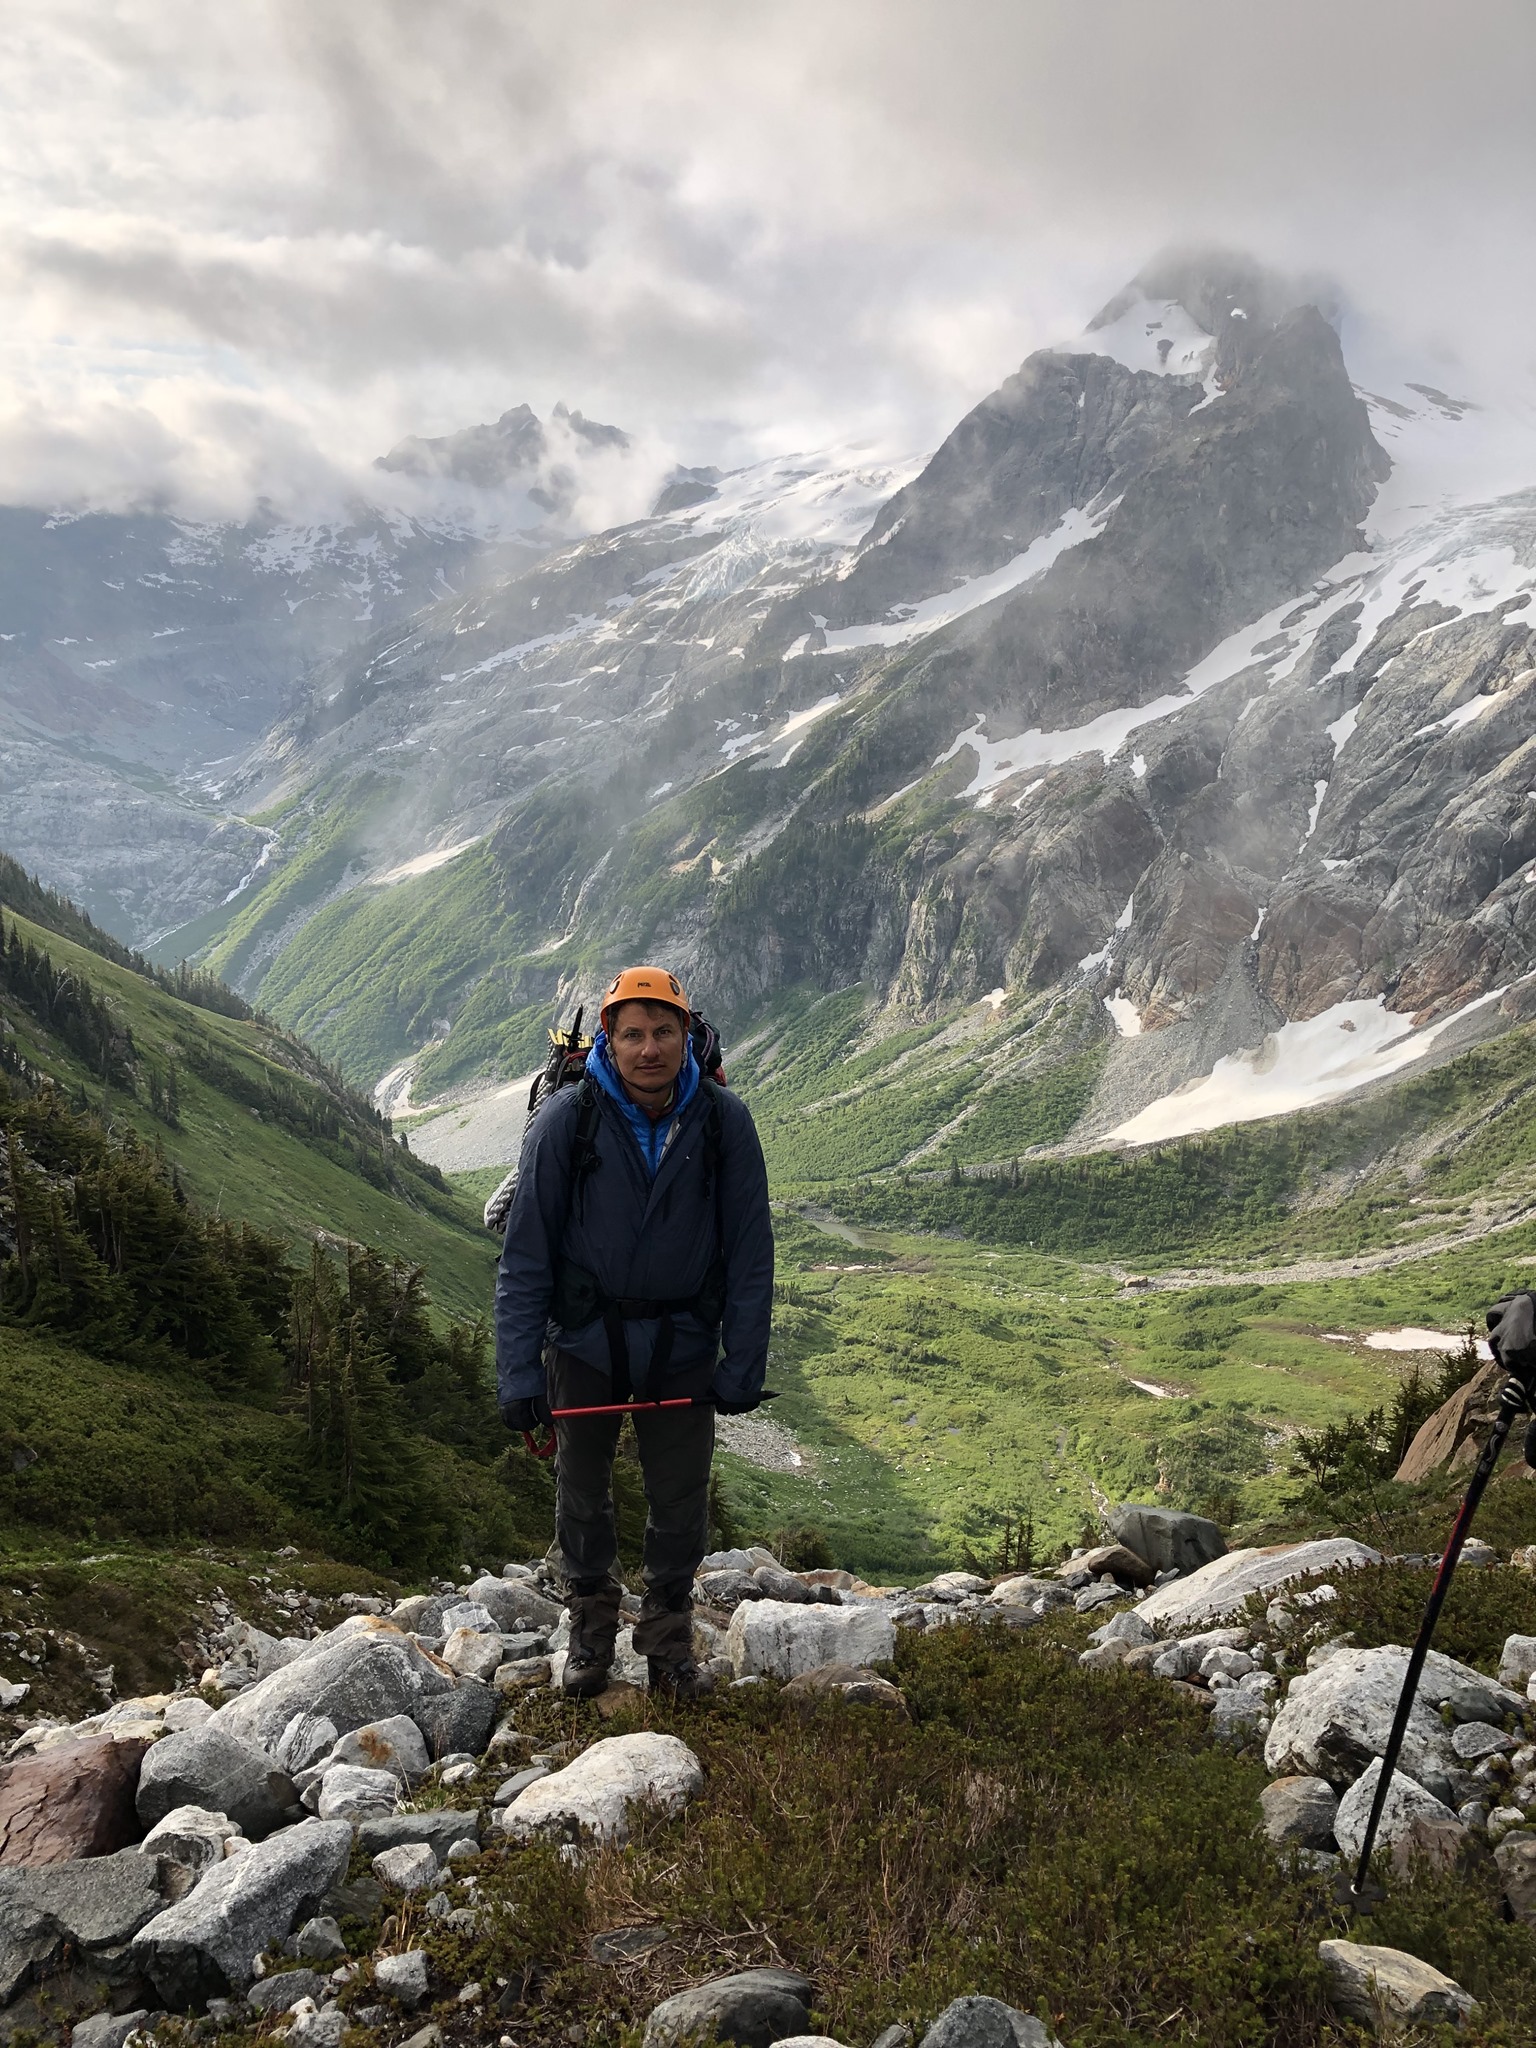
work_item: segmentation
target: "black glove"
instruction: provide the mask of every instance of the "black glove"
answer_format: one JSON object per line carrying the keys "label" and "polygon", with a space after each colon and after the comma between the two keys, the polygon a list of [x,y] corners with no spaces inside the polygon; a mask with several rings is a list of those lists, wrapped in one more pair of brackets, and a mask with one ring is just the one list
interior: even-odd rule
{"label": "black glove", "polygon": [[1486,1320],[1492,1348],[1501,1367],[1522,1382],[1529,1394],[1536,1394],[1536,1297],[1528,1290],[1520,1290],[1503,1297],[1487,1311]]}
{"label": "black glove", "polygon": [[552,1420],[549,1404],[544,1396],[505,1401],[500,1404],[500,1413],[503,1421],[510,1430],[531,1433],[536,1429],[551,1426]]}
{"label": "black glove", "polygon": [[717,1393],[713,1395],[713,1404],[719,1414],[727,1416],[736,1416],[748,1414],[757,1409],[762,1403],[761,1394],[727,1399]]}

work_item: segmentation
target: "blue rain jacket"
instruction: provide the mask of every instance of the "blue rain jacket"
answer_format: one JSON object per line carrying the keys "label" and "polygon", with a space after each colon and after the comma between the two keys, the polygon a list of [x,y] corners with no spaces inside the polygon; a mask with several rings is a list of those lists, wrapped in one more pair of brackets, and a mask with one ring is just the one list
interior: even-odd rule
{"label": "blue rain jacket", "polygon": [[718,1241],[716,1193],[705,1186],[704,1131],[711,1098],[689,1050],[672,1112],[655,1123],[628,1099],[610,1065],[601,1033],[589,1057],[587,1085],[597,1101],[596,1162],[573,1204],[568,1203],[580,1090],[564,1088],[539,1107],[525,1133],[497,1278],[495,1324],[499,1400],[503,1403],[545,1394],[544,1348],[551,1341],[606,1375],[611,1370],[608,1337],[601,1319],[570,1330],[550,1319],[555,1268],[562,1251],[612,1296],[638,1301],[685,1299],[701,1289],[719,1250],[724,1258],[723,1322],[713,1327],[691,1312],[675,1314],[672,1351],[658,1385],[651,1382],[660,1318],[625,1320],[624,1330],[635,1399],[711,1390],[727,1402],[752,1398],[763,1386],[771,1319],[774,1258],[765,1164],[751,1114],[737,1096],[717,1090],[720,1118]]}

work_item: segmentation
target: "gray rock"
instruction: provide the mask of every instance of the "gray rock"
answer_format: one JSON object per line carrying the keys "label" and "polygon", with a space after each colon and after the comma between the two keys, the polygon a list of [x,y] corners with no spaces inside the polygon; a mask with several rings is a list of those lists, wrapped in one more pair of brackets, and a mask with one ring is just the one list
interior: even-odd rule
{"label": "gray rock", "polygon": [[1217,1694],[1211,1710],[1210,1731],[1214,1739],[1238,1747],[1267,1732],[1270,1717],[1268,1703],[1262,1696],[1243,1692],[1234,1686]]}
{"label": "gray rock", "polygon": [[[1437,1869],[1453,1868],[1465,1842],[1467,1830],[1455,1812],[1399,1768],[1394,1771],[1383,1808],[1373,1853],[1390,1852],[1393,1868],[1405,1874],[1415,1856],[1426,1858]],[[1369,1813],[1381,1773],[1381,1761],[1375,1760],[1341,1797],[1334,1822],[1334,1834],[1343,1855],[1354,1863],[1362,1850]]]}
{"label": "gray rock", "polygon": [[286,2038],[292,2048],[339,2048],[349,2023],[347,2015],[334,2003],[316,2010],[305,2000],[293,2013]]}
{"label": "gray rock", "polygon": [[439,1862],[445,1861],[449,1850],[456,1841],[467,1838],[479,1841],[479,1817],[477,1812],[458,1808],[442,1808],[433,1810],[365,1820],[358,1825],[356,1835],[358,1847],[370,1856],[403,1843],[426,1843],[431,1847]]}
{"label": "gray rock", "polygon": [[225,1858],[227,1841],[239,1836],[241,1831],[226,1815],[194,1806],[176,1807],[149,1830],[140,1846],[141,1852],[166,1857],[191,1873],[194,1881]]}
{"label": "gray rock", "polygon": [[1516,1920],[1528,1926],[1536,1926],[1536,1834],[1523,1832],[1507,1834],[1494,1850],[1494,1859],[1511,1912]]}
{"label": "gray rock", "polygon": [[634,1960],[665,1944],[669,1937],[669,1929],[660,1925],[636,1925],[604,1931],[591,1937],[588,1948],[591,1959],[601,1964],[615,1964]]}
{"label": "gray rock", "polygon": [[524,1630],[549,1630],[559,1621],[561,1610],[559,1603],[541,1594],[528,1580],[486,1576],[472,1582],[463,1597],[479,1604],[489,1612],[497,1628],[508,1633]]}
{"label": "gray rock", "polygon": [[330,1752],[331,1761],[394,1772],[404,1783],[413,1784],[429,1773],[431,1762],[423,1736],[417,1724],[406,1715],[367,1724],[338,1738]]}
{"label": "gray rock", "polygon": [[246,1995],[247,2004],[261,2014],[287,2013],[300,1999],[309,1998],[319,2002],[326,1989],[326,1980],[315,1971],[306,1967],[265,1977],[252,1983]]}
{"label": "gray rock", "polygon": [[112,1855],[34,1867],[0,1866],[0,2005],[7,2004],[26,1983],[51,1971],[70,1949],[103,1959],[108,1982],[128,1973],[117,1970],[116,1959],[127,1942],[166,1908],[176,1866],[130,1848]]}
{"label": "gray rock", "polygon": [[1259,1795],[1266,1837],[1277,1846],[1293,1845],[1326,1850],[1332,1839],[1338,1799],[1332,1787],[1323,1778],[1302,1775],[1276,1779]]}
{"label": "gray rock", "polygon": [[430,1757],[439,1759],[460,1751],[477,1757],[487,1746],[501,1703],[496,1689],[465,1677],[449,1692],[439,1692],[421,1700],[412,1715],[423,1737]]}
{"label": "gray rock", "polygon": [[321,1911],[339,1922],[350,1919],[369,1923],[378,1917],[385,1905],[384,1890],[370,1874],[364,1874],[351,1882],[335,1885],[326,1893],[320,1904]]}
{"label": "gray rock", "polygon": [[133,1940],[133,1956],[170,2009],[187,2010],[231,1989],[244,1990],[252,1980],[256,1958],[310,1914],[331,1887],[343,1878],[351,1852],[352,1828],[343,1821],[316,1821],[289,1828],[210,1871],[191,1894],[150,1921]]}
{"label": "gray rock", "polygon": [[418,1949],[380,1958],[375,1967],[375,1982],[378,1989],[410,2011],[419,2006],[427,1996],[429,1980],[428,1959],[424,1951]]}
{"label": "gray rock", "polygon": [[1130,1646],[1138,1646],[1152,1643],[1155,1639],[1154,1633],[1140,1615],[1133,1610],[1123,1610],[1089,1634],[1090,1645],[1099,1646],[1111,1642],[1123,1642]]}
{"label": "gray rock", "polygon": [[882,2031],[871,2045],[871,2048],[911,2048],[912,2031],[905,2023],[896,2022]]}
{"label": "gray rock", "polygon": [[290,1779],[274,1765],[264,1750],[228,1726],[222,1713],[201,1725],[162,1739],[146,1753],[140,1770],[136,1799],[137,1815],[149,1829],[180,1807],[194,1807],[224,1815],[253,1840],[260,1840],[281,1824],[297,1798]]}
{"label": "gray rock", "polygon": [[[1266,1766],[1275,1775],[1298,1773],[1323,1776],[1340,1789],[1351,1782],[1384,1750],[1404,1680],[1409,1652],[1401,1646],[1389,1645],[1371,1649],[1342,1649],[1316,1670],[1297,1675],[1276,1714],[1265,1747]],[[1524,1706],[1520,1699],[1452,1659],[1429,1652],[1406,1730],[1400,1764],[1409,1776],[1438,1797],[1451,1789],[1449,1773],[1460,1766],[1438,1708],[1454,1699],[1483,1706],[1482,1721],[1496,1720]]]}
{"label": "gray rock", "polygon": [[338,1739],[337,1727],[326,1717],[305,1712],[293,1715],[272,1753],[274,1761],[292,1776],[303,1772],[331,1753]]}
{"label": "gray rock", "polygon": [[387,1887],[408,1894],[427,1889],[436,1877],[439,1861],[429,1843],[400,1843],[394,1847],[380,1852],[372,1858],[371,1867],[376,1878]]}
{"label": "gray rock", "polygon": [[921,2048],[1062,2048],[1060,2044],[1038,2018],[990,1997],[972,1996],[956,1999],[939,2014],[922,2038]]}
{"label": "gray rock", "polygon": [[1506,1639],[1501,1656],[1498,1678],[1502,1684],[1523,1691],[1536,1670],[1536,1636],[1512,1634]]}
{"label": "gray rock", "polygon": [[148,2008],[120,2014],[101,2012],[75,2022],[70,2034],[71,2048],[123,2048],[129,2037],[149,2019]]}
{"label": "gray rock", "polygon": [[1227,1546],[1219,1526],[1203,1518],[1151,1506],[1128,1504],[1112,1509],[1106,1520],[1116,1541],[1150,1564],[1155,1571],[1176,1570],[1182,1573],[1192,1572],[1225,1554]]}
{"label": "gray rock", "polygon": [[641,1732],[599,1739],[566,1766],[524,1789],[503,1811],[502,1824],[509,1836],[522,1841],[544,1833],[575,1842],[589,1836],[603,1843],[627,1840],[631,1808],[642,1805],[677,1814],[703,1789],[703,1771],[695,1754],[677,1737],[664,1733]]}
{"label": "gray rock", "polygon": [[394,1626],[372,1617],[356,1617],[304,1647],[304,1654],[241,1693],[217,1717],[221,1725],[270,1752],[274,1751],[296,1713],[310,1713],[330,1719],[340,1735],[398,1714],[408,1714],[420,1726],[419,1709],[427,1702],[454,1689],[455,1680]]}
{"label": "gray rock", "polygon": [[1199,1667],[1200,1675],[1209,1682],[1217,1673],[1232,1679],[1239,1679],[1254,1671],[1254,1660],[1246,1651],[1214,1645],[1203,1654]]}
{"label": "gray rock", "polygon": [[1349,1538],[1329,1538],[1307,1543],[1241,1550],[1225,1554],[1191,1574],[1156,1588],[1140,1605],[1141,1616],[1160,1630],[1183,1634],[1239,1612],[1252,1595],[1267,1595],[1293,1580],[1321,1572],[1380,1565],[1381,1554]]}
{"label": "gray rock", "polygon": [[713,1979],[675,1995],[654,2007],[646,2022],[642,2048],[689,2048],[689,2044],[723,2041],[738,2043],[740,2048],[766,2048],[786,2037],[807,2032],[813,1988],[809,1980],[797,1973],[775,1968],[756,1968]]}
{"label": "gray rock", "polygon": [[756,1567],[751,1576],[762,1598],[801,1604],[811,1603],[815,1597],[813,1590],[793,1574],[776,1565]]}
{"label": "gray rock", "polygon": [[701,1572],[697,1582],[700,1593],[709,1604],[720,1608],[733,1609],[740,1601],[760,1598],[764,1596],[752,1573],[744,1570],[727,1569]]}
{"label": "gray rock", "polygon": [[1423,2026],[1439,2022],[1458,2024],[1474,2010],[1476,2002],[1451,1979],[1405,1952],[1338,1939],[1322,1940],[1317,1951],[1328,1973],[1333,2002],[1342,2013],[1379,2032],[1383,2022]]}
{"label": "gray rock", "polygon": [[300,1959],[317,1962],[329,1961],[347,1955],[346,1945],[336,1919],[326,1914],[318,1914],[305,1922],[291,1939],[291,1952]]}
{"label": "gray rock", "polygon": [[1450,1739],[1453,1752],[1463,1763],[1476,1763],[1489,1756],[1513,1753],[1520,1745],[1520,1738],[1487,1723],[1466,1721],[1453,1728]]}
{"label": "gray rock", "polygon": [[344,1819],[354,1821],[388,1815],[398,1803],[402,1783],[394,1772],[347,1764],[339,1764],[326,1772],[319,1782],[318,1813],[322,1820]]}
{"label": "gray rock", "polygon": [[549,1765],[536,1765],[526,1767],[503,1781],[498,1787],[491,1803],[496,1807],[504,1807],[510,1804],[523,1790],[549,1774]]}

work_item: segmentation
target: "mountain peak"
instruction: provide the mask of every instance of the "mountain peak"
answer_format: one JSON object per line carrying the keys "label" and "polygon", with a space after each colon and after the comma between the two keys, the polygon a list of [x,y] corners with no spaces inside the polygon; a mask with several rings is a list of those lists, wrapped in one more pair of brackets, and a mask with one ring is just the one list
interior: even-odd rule
{"label": "mountain peak", "polygon": [[[419,477],[439,477],[491,490],[531,478],[551,452],[549,432],[526,402],[505,411],[494,423],[481,423],[442,437],[406,436],[374,463],[379,470]],[[617,427],[590,420],[559,402],[554,408],[551,421],[592,449],[612,448],[622,452],[630,446],[630,436]]]}

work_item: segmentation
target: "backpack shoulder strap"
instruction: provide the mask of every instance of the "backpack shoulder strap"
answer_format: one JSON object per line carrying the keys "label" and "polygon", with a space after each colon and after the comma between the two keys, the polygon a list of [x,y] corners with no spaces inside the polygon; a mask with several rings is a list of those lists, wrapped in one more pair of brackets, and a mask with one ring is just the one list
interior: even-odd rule
{"label": "backpack shoulder strap", "polygon": [[713,1191],[716,1225],[717,1255],[723,1255],[724,1244],[722,1179],[721,1168],[723,1141],[722,1087],[711,1078],[701,1074],[700,1085],[708,1100],[702,1136],[702,1147],[704,1174],[704,1192],[707,1200]]}
{"label": "backpack shoulder strap", "polygon": [[575,1085],[577,1112],[572,1144],[566,1205],[561,1234],[562,1245],[587,1180],[600,1162],[596,1145],[599,1111],[596,1093],[585,1074]]}

